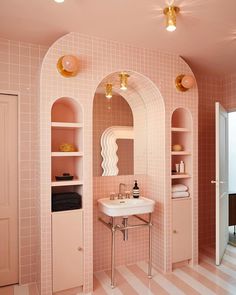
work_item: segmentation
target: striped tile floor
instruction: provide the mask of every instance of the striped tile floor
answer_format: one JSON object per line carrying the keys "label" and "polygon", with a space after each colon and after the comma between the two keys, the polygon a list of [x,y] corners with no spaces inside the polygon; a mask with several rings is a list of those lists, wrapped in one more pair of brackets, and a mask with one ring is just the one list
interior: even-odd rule
{"label": "striped tile floor", "polygon": [[[117,287],[115,289],[111,289],[110,284],[110,271],[97,272],[94,276],[94,290],[93,295],[169,295],[167,294],[176,295],[212,295],[216,294],[223,295],[229,294],[234,295],[236,294],[236,248],[229,245],[228,246],[221,265],[216,267],[214,263],[214,251],[210,248],[206,248],[201,251],[199,265],[193,267],[187,266],[176,269],[170,274],[165,275],[153,269],[153,279],[149,280],[146,275],[147,269],[147,262],[142,262],[132,265],[116,267],[116,283]],[[15,286],[0,288],[0,295],[38,295],[35,285],[31,285],[27,286]],[[74,294],[70,293],[70,295],[78,295],[78,293]]]}
{"label": "striped tile floor", "polygon": [[199,265],[193,267],[187,266],[176,269],[170,274],[164,275],[154,269],[153,274],[153,279],[149,280],[146,275],[147,269],[147,263],[144,262],[140,262],[134,265],[117,267],[116,275],[117,287],[113,291],[110,287],[110,272],[107,271],[95,273],[94,278],[94,295],[165,295],[169,294],[174,295],[212,295],[216,294],[223,295],[229,294],[234,295],[236,294],[236,248],[229,245],[228,246],[220,267],[216,267],[214,263],[214,250],[210,249],[205,249],[201,252]]}

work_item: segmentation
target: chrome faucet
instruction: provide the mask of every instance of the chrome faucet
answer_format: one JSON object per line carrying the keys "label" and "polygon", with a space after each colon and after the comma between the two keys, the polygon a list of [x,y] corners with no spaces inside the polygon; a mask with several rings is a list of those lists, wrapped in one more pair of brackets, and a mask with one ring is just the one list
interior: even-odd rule
{"label": "chrome faucet", "polygon": [[125,192],[126,184],[122,183],[121,183],[120,182],[119,187],[118,199],[123,199],[123,198],[125,194]]}

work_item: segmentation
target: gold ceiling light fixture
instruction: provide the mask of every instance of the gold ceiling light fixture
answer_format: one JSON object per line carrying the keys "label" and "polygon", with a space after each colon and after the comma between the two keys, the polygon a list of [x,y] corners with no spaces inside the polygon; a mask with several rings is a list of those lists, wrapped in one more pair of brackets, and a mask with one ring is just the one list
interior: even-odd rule
{"label": "gold ceiling light fixture", "polygon": [[106,84],[105,85],[105,97],[109,99],[113,98],[112,97],[112,83],[108,83]]}
{"label": "gold ceiling light fixture", "polygon": [[180,9],[179,7],[173,6],[169,6],[164,9],[163,12],[165,14],[166,18],[166,30],[172,32],[176,30],[176,15],[179,13]]}
{"label": "gold ceiling light fixture", "polygon": [[128,83],[128,79],[129,75],[125,72],[121,72],[119,75],[120,79],[120,89],[123,90],[127,90]]}

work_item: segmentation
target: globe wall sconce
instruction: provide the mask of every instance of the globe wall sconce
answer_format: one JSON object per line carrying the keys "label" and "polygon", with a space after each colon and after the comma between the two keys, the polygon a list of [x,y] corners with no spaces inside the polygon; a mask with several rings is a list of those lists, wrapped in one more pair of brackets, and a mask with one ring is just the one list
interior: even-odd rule
{"label": "globe wall sconce", "polygon": [[194,77],[193,77],[189,75],[185,75],[181,74],[182,75],[177,76],[175,81],[175,85],[177,89],[178,90],[184,92],[188,90],[194,86],[195,82],[195,81]]}
{"label": "globe wall sconce", "polygon": [[79,66],[78,59],[76,56],[72,55],[66,55],[61,57],[60,57],[57,63],[57,68],[60,74],[65,77],[73,77],[77,75],[79,70]]}

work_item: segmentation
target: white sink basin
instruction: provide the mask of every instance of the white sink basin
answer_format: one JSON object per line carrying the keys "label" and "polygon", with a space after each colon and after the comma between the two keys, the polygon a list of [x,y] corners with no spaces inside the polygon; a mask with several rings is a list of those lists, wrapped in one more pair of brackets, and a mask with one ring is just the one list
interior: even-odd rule
{"label": "white sink basin", "polygon": [[127,216],[137,214],[141,214],[150,213],[154,211],[154,209],[155,201],[152,200],[147,198],[141,197],[137,198],[125,199],[120,199],[110,200],[110,198],[103,198],[98,200],[98,206],[100,211],[109,216],[114,217],[123,216]]}

